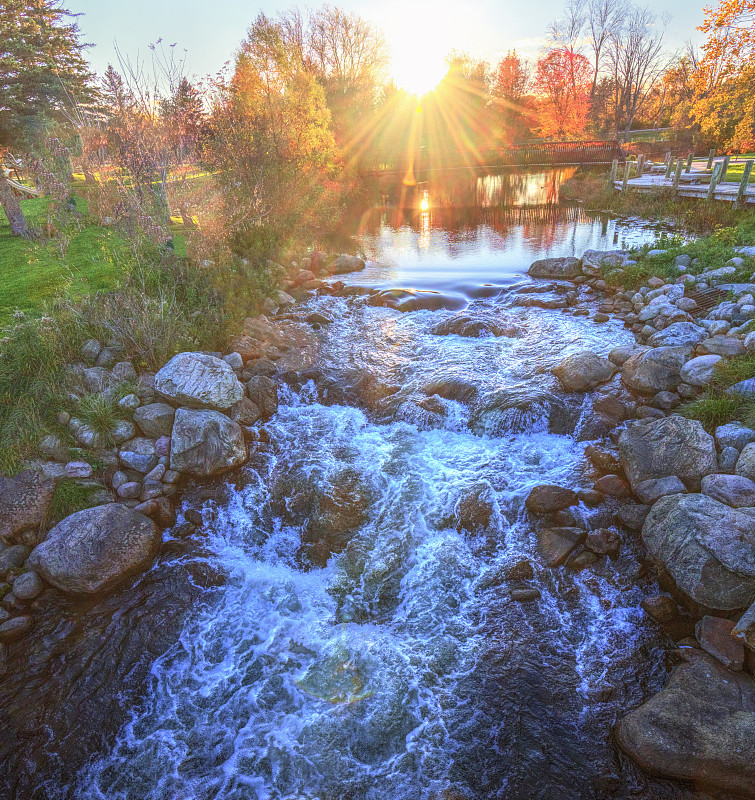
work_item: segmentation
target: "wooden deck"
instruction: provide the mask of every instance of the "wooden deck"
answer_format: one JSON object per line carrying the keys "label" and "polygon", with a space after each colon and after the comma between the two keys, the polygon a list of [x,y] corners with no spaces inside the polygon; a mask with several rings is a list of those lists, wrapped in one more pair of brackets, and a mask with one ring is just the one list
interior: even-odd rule
{"label": "wooden deck", "polygon": [[[704,162],[693,162],[690,172],[682,172],[678,180],[678,186],[675,191],[675,196],[708,199],[711,176]],[[665,168],[654,167],[650,173],[646,173],[639,177],[630,178],[626,183],[627,189],[646,193],[663,189],[674,192],[674,174],[667,178],[665,174]],[[740,181],[721,181],[716,186],[710,199],[734,202],[738,199],[740,188]],[[742,199],[742,204],[755,204],[755,184],[749,184]],[[614,181],[615,189],[623,190],[624,179]]]}

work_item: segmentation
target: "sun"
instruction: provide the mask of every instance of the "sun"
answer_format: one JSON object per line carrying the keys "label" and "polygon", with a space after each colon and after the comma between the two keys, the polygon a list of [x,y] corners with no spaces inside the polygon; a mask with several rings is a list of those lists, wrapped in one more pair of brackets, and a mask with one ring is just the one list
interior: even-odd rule
{"label": "sun", "polygon": [[393,77],[396,85],[411,94],[421,97],[436,88],[446,74],[447,66],[444,53],[425,52],[414,50],[409,50],[393,54]]}

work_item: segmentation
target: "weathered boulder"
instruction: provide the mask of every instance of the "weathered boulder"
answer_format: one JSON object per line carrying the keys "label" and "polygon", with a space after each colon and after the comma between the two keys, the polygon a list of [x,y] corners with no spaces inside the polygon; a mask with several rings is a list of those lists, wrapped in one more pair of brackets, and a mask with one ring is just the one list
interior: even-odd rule
{"label": "weathered boulder", "polygon": [[277,412],[278,408],[278,396],[276,386],[272,379],[263,375],[257,375],[250,378],[246,384],[246,392],[249,399],[259,410],[263,417],[268,418]]}
{"label": "weathered boulder", "polygon": [[109,591],[124,579],[147,566],[156,554],[161,540],[160,534],[154,523],[146,517],[121,504],[108,504],[74,513],[57,524],[49,533],[45,541],[35,547],[27,562],[49,583],[65,592],[90,594]]}
{"label": "weathered boulder", "polygon": [[586,391],[609,380],[614,374],[617,368],[610,360],[601,357],[590,351],[582,351],[566,358],[554,369],[554,373],[566,391]]}
{"label": "weathered boulder", "polygon": [[625,385],[632,390],[644,395],[656,395],[659,391],[672,390],[682,381],[680,372],[691,352],[690,347],[658,347],[633,356],[624,363],[622,370],[622,379]]}
{"label": "weathered boulder", "polygon": [[723,358],[718,355],[703,355],[692,359],[685,363],[680,372],[682,381],[693,386],[705,386],[711,383],[715,375],[715,367]]}
{"label": "weathered boulder", "polygon": [[179,408],[176,412],[171,441],[170,468],[175,471],[184,472],[203,477],[219,473],[240,465],[246,460],[247,453],[242,430],[239,424],[217,411],[201,411]]}
{"label": "weathered boulder", "polygon": [[742,608],[749,604],[755,590],[755,518],[750,512],[735,510],[712,498],[701,494],[664,496],[653,506],[643,525],[642,537],[652,557],[664,565],[680,589],[699,603],[712,609],[727,610]]}
{"label": "weathered boulder", "polygon": [[25,530],[38,528],[44,519],[52,499],[55,487],[54,481],[46,478],[38,472],[31,470],[24,470],[11,479],[0,476],[0,539],[8,539]]}
{"label": "weathered boulder", "polygon": [[676,476],[691,490],[698,490],[703,477],[718,470],[714,438],[706,433],[700,422],[674,415],[662,419],[637,422],[622,432],[618,442],[620,461],[633,488],[645,480]]}
{"label": "weathered boulder", "polygon": [[618,268],[624,265],[629,258],[629,252],[621,250],[604,251],[592,250],[586,250],[582,256],[582,270],[583,274],[593,277],[597,277],[601,275],[602,269]]}
{"label": "weathered boulder", "polygon": [[145,435],[149,437],[156,438],[163,435],[169,436],[171,432],[175,413],[175,409],[171,406],[165,403],[156,402],[144,405],[136,409],[133,416],[134,421]]}
{"label": "weathered boulder", "polygon": [[549,258],[538,260],[532,263],[528,271],[529,275],[536,278],[553,278],[557,279],[572,278],[576,277],[581,274],[581,260],[574,257],[561,257],[557,258]]}
{"label": "weathered boulder", "polygon": [[755,680],[741,673],[733,673],[708,656],[700,656],[691,662],[678,666],[661,692],[620,720],[615,729],[616,740],[621,748],[644,770],[665,777],[691,781],[697,786],[722,792],[728,797],[755,798]]}
{"label": "weathered boulder", "polygon": [[155,388],[162,395],[175,403],[194,408],[227,409],[240,400],[244,393],[243,386],[238,380],[231,366],[219,358],[201,353],[186,352],[175,356],[155,375]]}
{"label": "weathered boulder", "polygon": [[744,476],[727,474],[712,474],[705,476],[702,480],[701,489],[702,493],[719,501],[733,508],[751,507],[755,506],[755,482]]}
{"label": "weathered boulder", "polygon": [[707,331],[702,327],[686,321],[682,321],[674,323],[652,335],[648,340],[648,344],[654,347],[667,346],[677,347],[680,346],[693,346],[697,344],[708,337]]}

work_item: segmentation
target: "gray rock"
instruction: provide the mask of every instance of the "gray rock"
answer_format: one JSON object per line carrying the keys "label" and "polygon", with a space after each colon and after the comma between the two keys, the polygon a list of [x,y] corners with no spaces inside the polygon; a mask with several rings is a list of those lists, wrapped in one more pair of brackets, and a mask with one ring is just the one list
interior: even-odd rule
{"label": "gray rock", "polygon": [[554,369],[554,373],[561,383],[566,392],[581,391],[586,391],[609,380],[616,371],[616,367],[612,362],[589,351],[582,351],[566,358]]}
{"label": "gray rock", "polygon": [[728,798],[754,798],[755,792],[755,680],[741,673],[733,673],[709,656],[705,655],[677,667],[663,690],[622,719],[615,728],[615,738],[621,749],[646,771],[664,777],[690,781],[695,786],[721,792]]}
{"label": "gray rock", "polygon": [[41,440],[38,448],[41,454],[47,458],[61,462],[65,462],[69,460],[69,449],[67,444],[57,435],[52,434],[46,436]]}
{"label": "gray rock", "polygon": [[673,347],[684,346],[693,346],[697,344],[708,337],[707,331],[702,327],[690,322],[675,322],[664,329],[652,335],[648,340],[648,344],[654,347],[669,346]]}
{"label": "gray rock", "polygon": [[135,436],[136,430],[134,424],[126,420],[118,420],[114,426],[111,432],[112,439],[115,444],[121,444]]}
{"label": "gray rock", "polygon": [[29,616],[17,616],[0,624],[0,643],[11,642],[17,640],[30,630],[33,625],[33,619]]}
{"label": "gray rock", "polygon": [[745,347],[742,340],[732,336],[716,335],[701,342],[698,346],[700,352],[705,355],[709,354],[730,357],[742,355],[746,352]]}
{"label": "gray rock", "polygon": [[122,499],[137,499],[140,497],[142,489],[142,483],[138,481],[129,481],[120,485],[117,490],[118,497]]}
{"label": "gray rock", "polygon": [[81,355],[84,361],[90,364],[94,364],[102,349],[101,343],[95,339],[88,339],[83,345],[81,349]]}
{"label": "gray rock", "polygon": [[735,472],[736,464],[739,458],[740,451],[733,447],[730,446],[722,448],[718,458],[719,464],[719,469],[721,473],[731,474]]}
{"label": "gray rock", "polygon": [[122,398],[118,403],[119,408],[125,411],[133,411],[138,408],[141,402],[139,398],[136,394],[129,394]]}
{"label": "gray rock", "polygon": [[662,497],[677,494],[683,494],[688,491],[680,479],[676,476],[663,477],[665,478],[650,479],[639,482],[634,488],[634,492],[643,504],[651,505]]}
{"label": "gray rock", "polygon": [[742,671],[745,655],[743,642],[731,635],[735,624],[732,620],[706,615],[696,623],[695,635],[702,648],[729,669],[733,671]]}
{"label": "gray rock", "polygon": [[146,438],[137,437],[125,443],[121,448],[119,452],[119,458],[122,464],[140,473],[147,473],[157,465],[158,459],[153,441]]}
{"label": "gray rock", "polygon": [[268,418],[277,412],[278,408],[278,397],[276,385],[270,378],[261,375],[257,375],[249,379],[246,384],[246,390],[248,397],[257,407],[260,411],[263,417]]}
{"label": "gray rock", "polygon": [[102,437],[92,426],[80,419],[76,418],[72,418],[69,422],[68,426],[80,446],[89,449],[98,449],[102,447],[104,443]]}
{"label": "gray rock", "polygon": [[533,263],[528,270],[529,275],[536,278],[553,278],[557,279],[572,278],[576,277],[581,274],[581,260],[573,257],[563,257],[559,258],[550,258],[538,260]]}
{"label": "gray rock", "polygon": [[177,355],[155,375],[155,388],[164,397],[191,408],[227,409],[240,400],[243,395],[243,387],[232,368],[225,362],[218,358],[200,353],[186,352]]}
{"label": "gray rock", "polygon": [[144,434],[149,437],[154,438],[165,435],[170,436],[173,424],[175,413],[175,409],[171,406],[165,403],[158,402],[149,404],[139,407],[134,413],[134,420]]}
{"label": "gray rock", "polygon": [[713,379],[715,375],[715,367],[723,358],[719,355],[702,355],[687,361],[682,368],[680,372],[681,379],[687,384],[700,387],[708,385]]}
{"label": "gray rock", "polygon": [[230,408],[228,412],[229,417],[240,425],[245,426],[253,425],[261,416],[261,412],[257,405],[244,396],[240,401]]}
{"label": "gray rock", "polygon": [[67,478],[83,479],[91,477],[93,473],[93,467],[88,462],[82,461],[70,461],[65,466],[65,474]]}
{"label": "gray rock", "polygon": [[749,378],[733,385],[726,390],[726,393],[730,395],[736,394],[740,394],[746,397],[755,397],[755,378]]}
{"label": "gray rock", "polygon": [[755,352],[755,331],[750,331],[752,332],[748,333],[743,342],[745,349],[749,352]]}
{"label": "gray rock", "polygon": [[635,355],[648,351],[650,348],[644,345],[629,345],[613,348],[610,352],[608,358],[615,364],[620,367],[630,358]]}
{"label": "gray rock", "polygon": [[718,467],[713,437],[706,433],[700,422],[673,415],[662,419],[642,421],[630,426],[620,435],[618,444],[621,463],[633,489],[644,480],[677,476],[690,490],[697,490],[703,476],[716,472]]}
{"label": "gray rock", "polygon": [[112,376],[106,368],[99,366],[86,368],[82,369],[82,376],[86,389],[92,393],[98,393],[109,387],[113,381]]}
{"label": "gray rock", "polygon": [[246,448],[241,427],[237,423],[221,413],[213,411],[196,411],[188,409],[177,409],[171,442],[170,468],[175,471],[201,476],[213,475],[240,465],[246,460]]}
{"label": "gray rock", "polygon": [[751,650],[755,650],[755,602],[753,602],[735,625],[730,634],[741,641],[745,646]]}
{"label": "gray rock", "polygon": [[737,461],[735,468],[735,473],[751,480],[755,481],[755,443],[751,443],[744,446]]}
{"label": "gray rock", "polygon": [[19,599],[23,601],[28,601],[37,597],[43,591],[44,586],[40,577],[34,571],[29,571],[18,576],[13,583],[13,594]]}
{"label": "gray rock", "polygon": [[744,446],[755,441],[755,431],[743,425],[741,422],[736,421],[731,423],[718,426],[715,431],[715,439],[718,446],[722,449],[726,447],[734,447],[738,450],[742,450]]}
{"label": "gray rock", "polygon": [[672,390],[682,381],[680,372],[690,354],[690,347],[659,347],[631,357],[623,366],[622,373],[622,380],[626,386],[632,390],[644,395],[656,395],[659,391]]}
{"label": "gray rock", "polygon": [[712,609],[731,610],[748,606],[755,591],[755,518],[746,511],[735,510],[712,498],[701,494],[664,496],[653,506],[643,525],[642,537],[651,556],[663,564],[679,588],[699,603]]}
{"label": "gray rock", "polygon": [[585,531],[572,527],[563,527],[561,528],[546,528],[541,530],[538,535],[538,542],[540,551],[548,567],[554,567],[562,565],[572,552],[585,538]]}
{"label": "gray rock", "polygon": [[128,482],[128,476],[123,472],[119,470],[114,473],[112,478],[111,485],[116,491],[119,487]]}
{"label": "gray rock", "polygon": [[624,266],[629,257],[628,251],[618,250],[606,251],[586,250],[582,257],[582,273],[591,277],[596,277],[600,276],[602,272],[602,268],[610,269]]}
{"label": "gray rock", "polygon": [[0,476],[0,539],[8,539],[25,530],[39,528],[46,516],[55,488],[55,481],[46,478],[35,470],[24,470],[11,479]]}
{"label": "gray rock", "polygon": [[21,567],[29,554],[29,550],[25,545],[12,545],[4,549],[0,550],[0,575],[4,576],[10,569],[16,569]]}
{"label": "gray rock", "polygon": [[700,277],[711,286],[714,286],[725,283],[736,273],[736,267],[732,266],[726,266],[718,269],[704,272]]}
{"label": "gray rock", "polygon": [[240,354],[236,352],[232,352],[224,356],[222,360],[226,362],[236,373],[242,370],[244,365],[243,360]]}
{"label": "gray rock", "polygon": [[712,474],[702,478],[701,492],[733,508],[751,507],[755,506],[755,482],[741,475],[721,474]]}
{"label": "gray rock", "polygon": [[29,557],[29,564],[49,583],[65,592],[90,594],[109,591],[129,576],[146,567],[156,555],[161,539],[158,529],[150,519],[121,504],[108,504],[72,514],[56,525],[49,533],[47,539],[36,547]]}
{"label": "gray rock", "polygon": [[112,375],[115,380],[119,382],[136,382],[138,376],[132,363],[127,361],[123,361],[115,364],[112,368]]}

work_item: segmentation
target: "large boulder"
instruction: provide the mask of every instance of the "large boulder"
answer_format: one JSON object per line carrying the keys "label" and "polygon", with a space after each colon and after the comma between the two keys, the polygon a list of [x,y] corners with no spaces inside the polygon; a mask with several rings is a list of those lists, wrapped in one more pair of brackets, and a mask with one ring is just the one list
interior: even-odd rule
{"label": "large boulder", "polygon": [[581,260],[574,257],[560,257],[543,259],[533,262],[528,270],[529,275],[536,278],[546,278],[565,279],[577,277],[581,274]]}
{"label": "large boulder", "polygon": [[334,274],[343,274],[351,272],[364,270],[366,265],[364,260],[354,255],[341,254],[330,264],[329,271]]}
{"label": "large boulder", "polygon": [[702,327],[690,322],[684,321],[680,321],[674,323],[652,335],[648,340],[648,344],[653,347],[670,346],[676,347],[681,346],[693,346],[697,344],[708,337],[707,331]]}
{"label": "large boulder", "polygon": [[564,389],[569,392],[580,391],[586,391],[609,380],[614,374],[617,368],[610,360],[601,357],[590,351],[582,351],[566,358],[554,369],[554,373],[561,383]]}
{"label": "large boulder", "polygon": [[654,395],[661,391],[672,390],[681,382],[680,372],[691,352],[691,347],[658,347],[633,356],[624,363],[622,371],[622,380],[629,389],[644,395]]}
{"label": "large boulder", "polygon": [[201,411],[179,408],[176,412],[171,441],[170,468],[175,471],[185,472],[202,477],[217,474],[240,465],[246,460],[247,453],[242,430],[238,423],[216,411]]}
{"label": "large boulder", "polygon": [[645,771],[666,777],[690,781],[698,788],[715,790],[726,797],[755,798],[755,680],[743,674],[729,671],[710,657],[700,656],[691,662],[678,666],[661,692],[620,720],[615,729],[616,740],[621,748]]}
{"label": "large boulder", "polygon": [[674,415],[668,417],[637,422],[621,433],[618,445],[621,464],[633,488],[643,481],[674,476],[678,477],[689,489],[697,491],[704,476],[718,471],[714,438],[706,433],[700,422]]}
{"label": "large boulder", "polygon": [[123,505],[109,504],[74,513],[57,524],[49,533],[46,539],[33,550],[27,563],[49,583],[65,592],[89,594],[109,591],[127,577],[146,567],[157,553],[161,539],[158,529],[149,518]]}
{"label": "large boulder", "polygon": [[0,476],[0,539],[9,539],[23,531],[38,528],[44,520],[54,493],[55,485],[54,481],[46,478],[38,472],[31,470],[24,470],[11,479]]}
{"label": "large boulder", "polygon": [[228,409],[244,396],[243,386],[238,380],[231,366],[219,358],[201,353],[186,352],[175,356],[155,375],[155,388],[162,395],[175,403],[194,408]]}
{"label": "large boulder", "polygon": [[584,252],[582,259],[582,272],[586,275],[593,277],[599,277],[602,273],[602,269],[613,269],[623,267],[629,258],[629,253],[623,250],[601,251],[591,249]]}
{"label": "large boulder", "polygon": [[751,602],[755,588],[755,517],[751,511],[735,510],[711,497],[698,494],[663,496],[652,508],[643,525],[642,537],[651,556],[664,565],[680,589],[697,602],[712,609],[731,610],[745,607]]}

